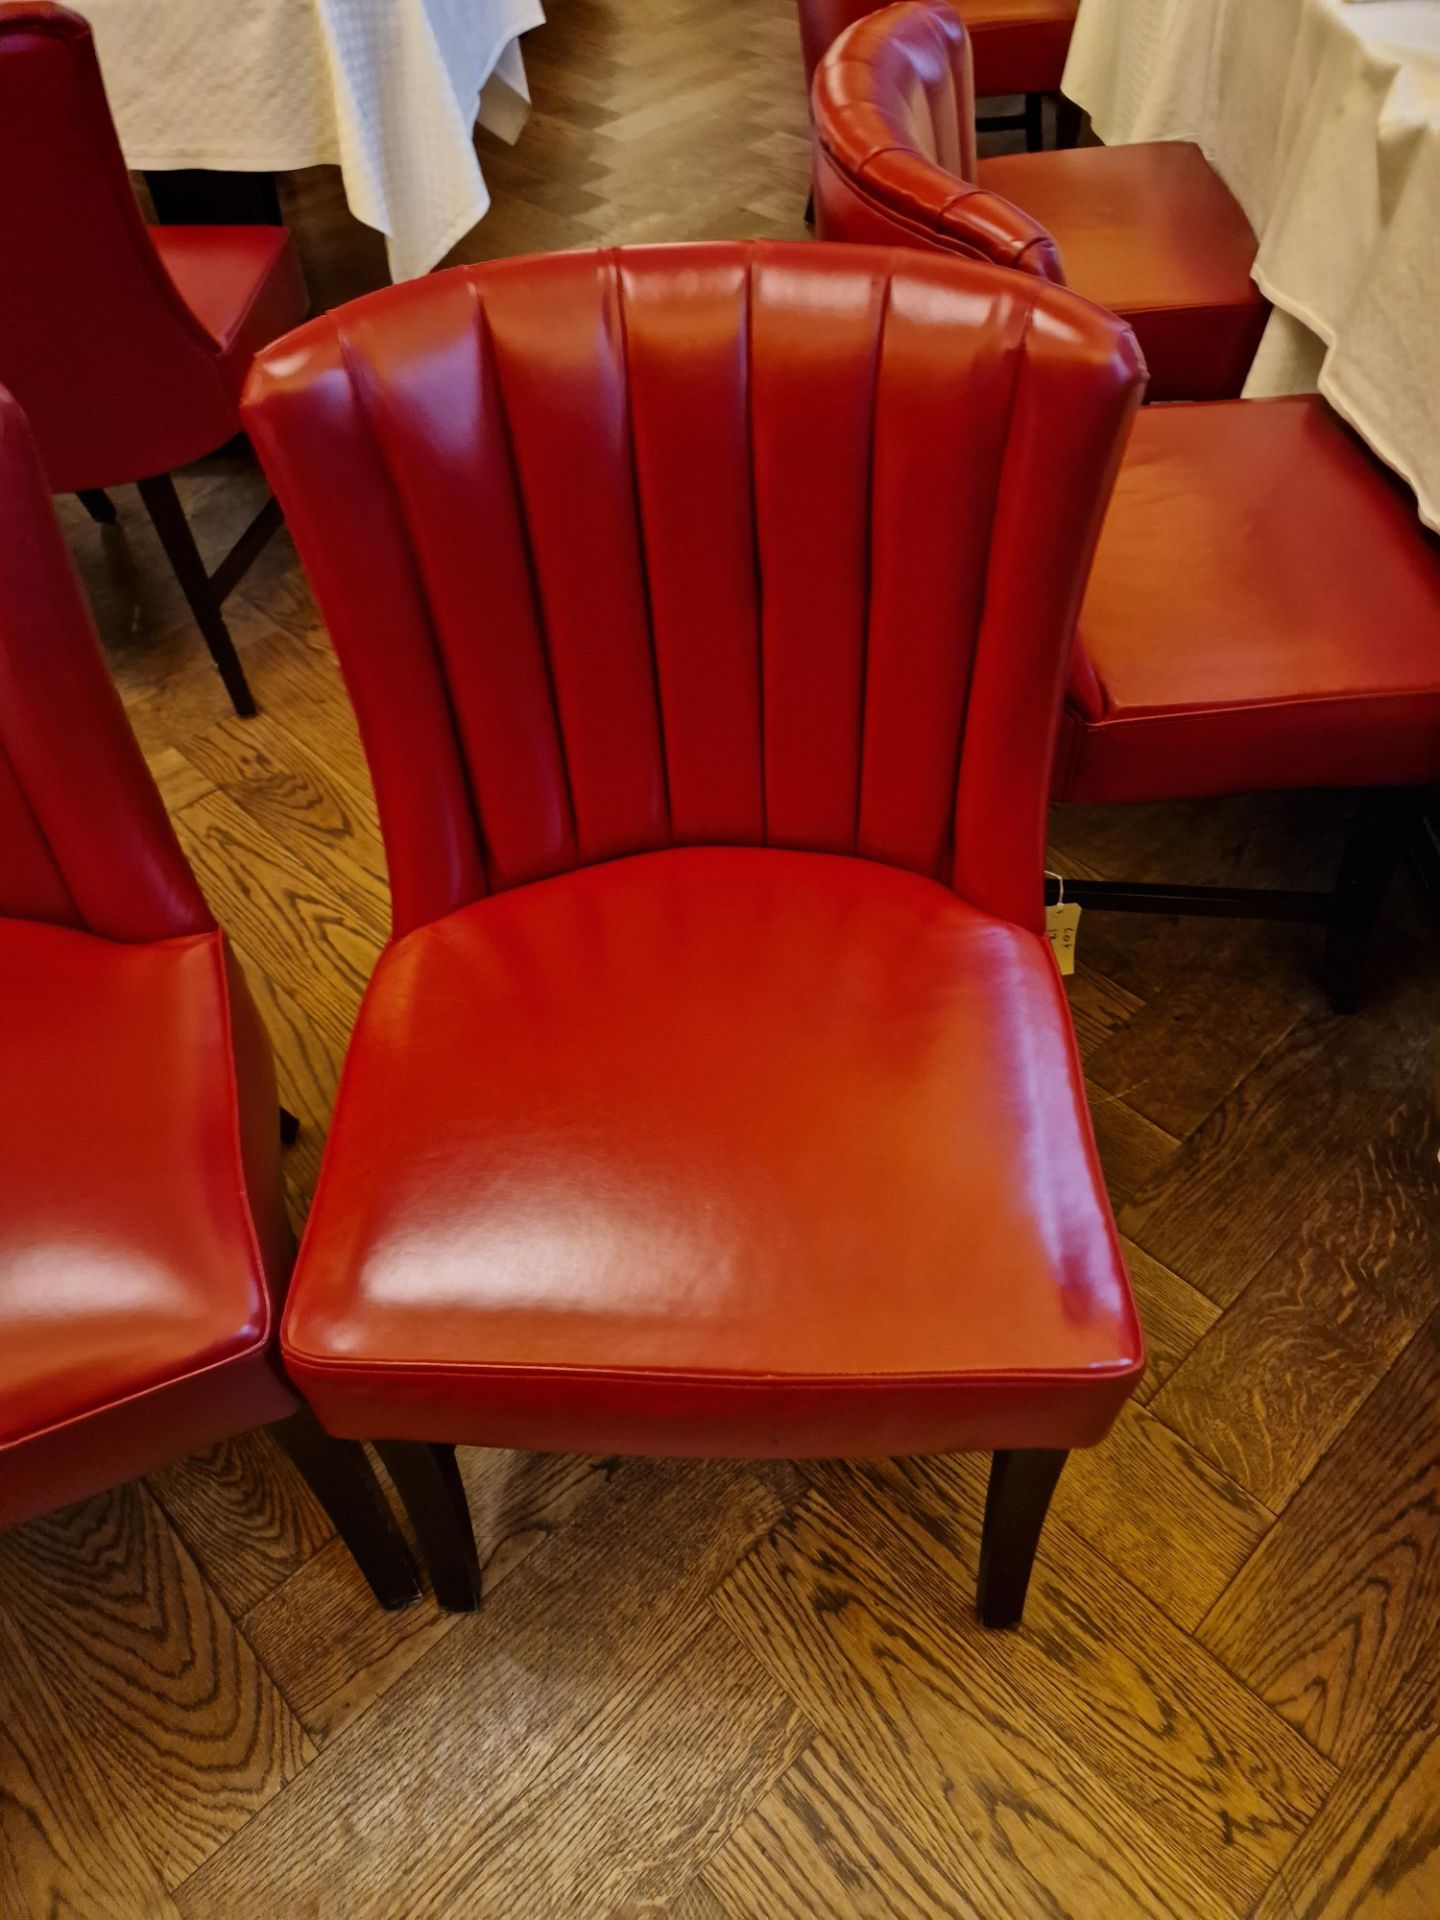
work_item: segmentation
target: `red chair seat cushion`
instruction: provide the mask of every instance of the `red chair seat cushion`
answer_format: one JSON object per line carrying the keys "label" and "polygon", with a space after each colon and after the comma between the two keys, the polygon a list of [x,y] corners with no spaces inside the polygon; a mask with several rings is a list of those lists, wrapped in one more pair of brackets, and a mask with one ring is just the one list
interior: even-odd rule
{"label": "red chair seat cushion", "polygon": [[959,0],[956,9],[971,36],[975,92],[979,96],[1059,90],[1077,11],[1078,0]]}
{"label": "red chair seat cushion", "polygon": [[1146,409],[1138,418],[1104,526],[1080,621],[1081,649],[1069,688],[1059,771],[1060,796],[1089,801],[1136,801],[1308,785],[1420,784],[1440,778],[1440,542],[1417,522],[1414,499],[1315,395],[1261,401]]}
{"label": "red chair seat cushion", "polygon": [[935,882],[869,861],[762,849],[704,848],[635,856],[496,894],[409,934],[381,958],[355,1036],[281,1338],[290,1371],[334,1433],[580,1450],[742,1455],[887,1454],[965,1447],[1086,1445],[1103,1437],[1142,1366],[1141,1339],[1101,1187],[1062,990],[1042,938],[973,909]]}
{"label": "red chair seat cushion", "polygon": [[289,232],[278,226],[176,226],[155,226],[149,230],[164,267],[185,302],[222,349],[222,372],[236,397],[256,352],[305,319],[309,300]]}
{"label": "red chair seat cushion", "polygon": [[[265,1349],[275,1311],[249,1202],[239,1129],[231,998],[221,935],[206,933],[150,945],[125,945],[62,927],[4,919],[0,924],[0,1160],[5,1170],[0,1203],[0,1525],[28,1516],[294,1406]],[[111,1408],[120,1415],[111,1446],[103,1424]]]}
{"label": "red chair seat cushion", "polygon": [[1269,306],[1251,279],[1256,240],[1237,201],[1193,143],[1168,142],[1000,156],[979,162],[976,183],[1012,201],[1054,236],[1068,286],[1126,318],[1134,328],[1150,370],[1149,399],[1214,399],[1239,395],[1268,317]]}

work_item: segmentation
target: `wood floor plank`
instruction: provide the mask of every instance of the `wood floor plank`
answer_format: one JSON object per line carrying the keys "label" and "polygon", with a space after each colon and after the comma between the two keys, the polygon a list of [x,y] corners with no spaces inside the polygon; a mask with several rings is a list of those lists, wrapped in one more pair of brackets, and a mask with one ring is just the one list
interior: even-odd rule
{"label": "wood floor plank", "polygon": [[89,1753],[32,1660],[15,1627],[0,1612],[0,1911],[10,1920],[42,1915],[68,1920],[172,1920],[176,1910]]}
{"label": "wood floor plank", "polygon": [[[1120,1228],[1148,1252],[1223,1305],[1233,1301],[1265,1263],[1304,1223],[1322,1183],[1348,1166],[1407,1096],[1422,1097],[1431,1072],[1430,987],[1423,968],[1414,968],[1351,1016],[1324,1015],[1296,1025],[1184,1143],[1172,1160],[1118,1208]],[[1388,951],[1393,967],[1405,961],[1403,936]],[[1237,1209],[1234,1196],[1243,1189],[1249,1204]]]}
{"label": "wood floor plank", "polygon": [[1268,1885],[1332,1786],[1335,1773],[1281,1717],[1262,1704],[1055,1515],[1047,1524],[1020,1634],[988,1634],[972,1617],[986,1471],[979,1455],[873,1463],[825,1463],[812,1471],[826,1501],[890,1568],[893,1579],[939,1612],[961,1596],[957,1630],[962,1656],[982,1661],[1033,1708],[1060,1741],[1102,1772],[1106,1780],[1167,1842],[1195,1879],[1225,1910],[1243,1913]]}
{"label": "wood floor plank", "polygon": [[477,1839],[465,1860],[406,1907],[407,1920],[440,1920],[457,1913],[599,1914],[620,1906],[644,1906],[681,1892],[697,1859],[709,1855],[802,1751],[813,1732],[780,1686],[718,1621],[708,1620],[638,1699],[620,1695]]}
{"label": "wood floor plank", "polygon": [[1398,1680],[1436,1637],[1440,1614],[1440,1315],[1433,1317],[1415,1338],[1361,1408],[1204,1622],[1200,1636],[1229,1666],[1328,1755],[1346,1761],[1381,1721]]}
{"label": "wood floor plank", "polygon": [[[889,1808],[869,1803],[835,1749],[818,1738],[748,1815],[706,1864],[704,1883],[715,1897],[716,1911],[735,1920],[813,1920],[817,1914],[850,1916],[854,1920],[932,1920],[935,1915],[955,1916],[957,1920],[989,1920],[989,1910],[976,1905],[962,1884],[915,1842]],[[1020,1908],[1006,1909],[1019,1918]]]}
{"label": "wood floor plank", "polygon": [[1283,1877],[1293,1920],[1434,1920],[1440,1912],[1440,1640],[1430,1641],[1383,1719],[1355,1752],[1325,1808],[1287,1862]]}
{"label": "wood floor plank", "polygon": [[151,1497],[134,1484],[84,1502],[0,1538],[0,1604],[16,1625],[68,1722],[72,1738],[83,1743],[163,1884],[172,1891],[282,1790],[314,1755],[309,1741]]}
{"label": "wood floor plank", "polygon": [[[395,1613],[379,1610],[343,1545],[339,1543],[303,1567],[245,1617],[244,1628],[259,1656],[317,1745],[323,1745],[363,1712],[456,1623],[457,1616],[440,1613],[431,1597]],[[614,1472],[614,1463],[581,1456],[504,1454],[494,1450],[461,1449],[459,1453],[482,1563],[482,1586],[487,1603],[501,1584],[558,1530],[572,1523],[584,1503],[604,1493]]]}
{"label": "wood floor plank", "polygon": [[[965,1630],[968,1601],[957,1592],[942,1614],[889,1564],[815,1490],[748,1556],[714,1596],[716,1609],[842,1756],[867,1794],[890,1804],[909,1835],[940,1861],[980,1912],[1060,1912],[1083,1917],[1193,1916],[1194,1882],[1168,1843],[1123,1801],[1107,1780],[1038,1717]],[[1112,1837],[1123,1830],[1127,1846],[1117,1852]]]}
{"label": "wood floor plank", "polygon": [[[1266,1054],[1307,1014],[1312,1018],[1322,1012],[1318,984],[1294,978],[1291,970],[1266,964],[1267,929],[1258,923],[1189,920],[1170,922],[1170,941],[1176,960],[1167,982],[1086,1058],[1088,1079],[1179,1140],[1184,1138],[1242,1082]],[[1218,1023],[1207,1016],[1218,1003],[1226,1007],[1226,1019]]]}
{"label": "wood floor plank", "polygon": [[273,1592],[335,1537],[333,1524],[279,1446],[262,1430],[252,1430],[152,1474],[147,1484],[231,1616],[240,1616]]}
{"label": "wood floor plank", "polygon": [[224,790],[263,827],[296,852],[354,877],[359,887],[385,889],[386,867],[369,787],[358,790],[270,716],[262,713],[249,720],[227,719],[194,736],[184,747],[184,755],[210,787]]}
{"label": "wood floor plank", "polygon": [[1053,1512],[1074,1528],[1185,1629],[1195,1628],[1273,1523],[1268,1511],[1189,1443],[1132,1400],[1103,1444],[1072,1453],[1054,1499]]}
{"label": "wood floor plank", "polygon": [[1122,1238],[1122,1252],[1136,1300],[1146,1343],[1147,1366],[1134,1397],[1143,1405],[1152,1402],[1158,1391],[1214,1325],[1222,1309],[1136,1245]]}
{"label": "wood floor plank", "polygon": [[1297,1237],[1283,1245],[1188,1357],[1152,1403],[1155,1412],[1273,1510],[1282,1509],[1432,1309],[1440,1263],[1440,1219],[1436,1203],[1435,1152],[1439,1132],[1433,1111],[1408,1104],[1400,1109],[1343,1174],[1323,1187]]}
{"label": "wood floor plank", "polygon": [[1158,1181],[1180,1150],[1177,1140],[1114,1096],[1097,1093],[1093,1088],[1087,1088],[1091,1120],[1104,1178],[1112,1205],[1118,1209],[1130,1196]]}
{"label": "wood floor plank", "polygon": [[190,1920],[208,1920],[217,1913],[262,1913],[283,1900],[287,1912],[384,1915],[399,1862],[404,1862],[406,1914],[424,1911],[432,1889],[465,1864],[507,1807],[601,1714],[648,1691],[692,1637],[704,1598],[781,1509],[768,1491],[732,1463],[632,1463],[617,1474],[606,1498],[589,1504],[564,1536],[565,1552],[537,1551],[479,1613],[463,1617],[348,1728],[331,1741],[285,1794],[178,1891],[177,1903]]}
{"label": "wood floor plank", "polygon": [[230,796],[217,792],[188,807],[175,821],[181,840],[217,915],[269,977],[294,995],[302,1007],[331,1000],[338,984],[354,998],[364,988],[384,938],[387,910],[383,894],[352,886],[349,876],[318,875],[291,850],[251,820]]}

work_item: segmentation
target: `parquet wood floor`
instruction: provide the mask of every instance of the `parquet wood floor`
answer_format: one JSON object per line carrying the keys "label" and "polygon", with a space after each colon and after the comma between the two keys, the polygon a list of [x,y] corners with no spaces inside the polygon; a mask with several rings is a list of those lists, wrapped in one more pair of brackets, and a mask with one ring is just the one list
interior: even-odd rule
{"label": "parquet wood floor", "polygon": [[[976,1458],[775,1467],[470,1454],[463,1461],[486,1558],[486,1608],[476,1617],[380,1613],[278,1449],[255,1434],[0,1538],[0,1914],[118,1920],[408,1920],[420,1916],[937,1916],[1034,1920],[1435,1920],[1440,1913],[1440,1307],[1433,1082],[1435,950],[1402,888],[1363,1012],[1338,1020],[1315,990],[1315,935],[1301,928],[1086,919],[1072,995],[1106,1165],[1150,1339],[1151,1373],[1109,1444],[1074,1460],[1059,1488],[1022,1635],[984,1635],[971,1613],[984,1468]],[[251,974],[278,1047],[283,1096],[304,1123],[286,1170],[297,1220],[309,1200],[347,1028],[386,928],[386,885],[366,771],[324,634],[283,535],[232,601],[232,624],[264,713],[233,720],[135,499],[122,490],[115,530],[60,505],[119,683],[188,849]],[[514,151],[480,136],[496,203],[464,258],[606,241],[804,231],[805,122],[790,0],[551,0],[552,23],[526,49],[536,112]],[[1308,883],[1333,859],[1340,809],[1310,796],[1260,802],[1056,814],[1055,862],[1071,872]],[[381,243],[348,219],[331,171],[283,183],[318,302],[380,282]],[[253,466],[231,454],[183,477],[202,542],[217,551],[260,497]]]}

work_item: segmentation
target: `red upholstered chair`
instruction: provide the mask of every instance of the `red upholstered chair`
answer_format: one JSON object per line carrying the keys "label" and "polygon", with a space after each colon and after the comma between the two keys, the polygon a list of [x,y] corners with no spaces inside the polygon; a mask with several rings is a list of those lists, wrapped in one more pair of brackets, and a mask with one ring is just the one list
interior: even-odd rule
{"label": "red upholstered chair", "polygon": [[[979,97],[1024,94],[1027,145],[1033,152],[1043,145],[1043,97],[1056,96],[1061,144],[1073,145],[1079,117],[1059,93],[1079,0],[954,0],[954,10],[965,25],[973,51],[974,91]],[[846,26],[876,10],[873,0],[799,0],[799,19],[807,92],[821,57]],[[1014,124],[1000,116],[983,123],[989,128]]]}
{"label": "red upholstered chair", "polygon": [[1066,1449],[1102,1439],[1143,1365],[1140,1336],[1095,1157],[1067,1009],[1041,927],[1042,849],[1055,724],[1074,612],[1141,368],[1128,330],[1064,290],[976,264],[865,249],[718,244],[509,260],[387,290],[310,324],[257,360],[244,417],[293,528],[347,677],[375,777],[394,888],[395,924],[360,1015],[282,1335],[289,1367],[332,1434],[376,1437],[421,1531],[444,1603],[474,1605],[475,1552],[448,1443],[686,1455],[778,1456],[995,1450],[981,1595],[987,1621],[1017,1620],[1042,1515]]}
{"label": "red upholstered chair", "polygon": [[115,520],[105,488],[134,480],[237,712],[251,715],[256,707],[220,610],[223,601],[280,521],[270,501],[212,574],[206,574],[169,471],[214,451],[238,433],[238,393],[255,350],[302,319],[309,303],[289,237],[280,227],[146,227],[136,204],[113,128],[88,26],[77,14],[40,1],[0,2],[0,261],[7,293],[0,301],[0,379],[28,413],[53,490],[78,492],[97,520]]}
{"label": "red upholstered chair", "polygon": [[812,94],[813,168],[817,230],[821,239],[901,242],[991,260],[1064,282],[1131,322],[1149,367],[1151,399],[1212,399],[1239,395],[1268,316],[1268,305],[1249,277],[1257,246],[1242,210],[1196,147],[1183,141],[1015,155],[976,161],[968,33],[952,9],[933,0],[904,0],[858,21],[833,44],[818,66]]}
{"label": "red upholstered chair", "polygon": [[1083,802],[1154,801],[1290,788],[1353,788],[1362,795],[1333,894],[1066,880],[1066,896],[1088,906],[1313,920],[1327,925],[1326,980],[1337,1006],[1353,1008],[1371,928],[1424,787],[1440,779],[1440,542],[1419,523],[1414,498],[1317,396],[1145,409],[1137,421],[1109,509],[1081,615],[1057,758],[1056,797]]}
{"label": "red upholstered chair", "polygon": [[37,454],[17,405],[0,392],[0,1216],[0,1525],[9,1525],[112,1485],[255,1424],[270,1423],[328,1509],[382,1601],[398,1605],[418,1591],[412,1567],[361,1451],[330,1440],[301,1406],[278,1361],[276,1324],[293,1250],[279,1185],[276,1091],[269,1044],[241,974],[185,862],[108,678],[58,531]]}

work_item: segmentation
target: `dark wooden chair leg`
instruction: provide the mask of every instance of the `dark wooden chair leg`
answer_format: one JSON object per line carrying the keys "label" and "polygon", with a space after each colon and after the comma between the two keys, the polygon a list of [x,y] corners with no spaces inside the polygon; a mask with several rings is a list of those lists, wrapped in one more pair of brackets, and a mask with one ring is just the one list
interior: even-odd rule
{"label": "dark wooden chair leg", "polygon": [[439,1606],[450,1613],[477,1610],[481,1596],[481,1576],[472,1523],[454,1448],[427,1443],[376,1441],[376,1448],[409,1513]]}
{"label": "dark wooden chair leg", "polygon": [[1044,95],[1036,91],[1025,94],[1024,120],[1026,151],[1037,152],[1044,150]]}
{"label": "dark wooden chair leg", "polygon": [[307,1407],[270,1429],[328,1513],[380,1604],[388,1610],[402,1609],[420,1596],[421,1586],[415,1565],[398,1525],[362,1446],[337,1439],[324,1430]]}
{"label": "dark wooden chair leg", "polygon": [[85,489],[79,491],[76,496],[80,501],[93,521],[100,524],[114,524],[117,520],[117,510],[104,489]]}
{"label": "dark wooden chair leg", "polygon": [[1416,795],[1408,789],[1396,788],[1362,794],[1343,849],[1334,892],[1323,964],[1323,982],[1337,1012],[1353,1013],[1359,1004],[1361,985],[1378,918],[1416,810]]}
{"label": "dark wooden chair leg", "polygon": [[1056,107],[1056,148],[1073,148],[1078,145],[1083,127],[1083,110],[1062,93],[1057,93],[1055,97]]}
{"label": "dark wooden chair leg", "polygon": [[300,1130],[300,1123],[297,1116],[282,1106],[279,1111],[279,1132],[282,1146],[292,1146],[298,1138]]}
{"label": "dark wooden chair leg", "polygon": [[163,474],[138,481],[138,490],[227,690],[237,715],[252,717],[258,710],[221,612],[219,602],[200,555],[170,475]]}
{"label": "dark wooden chair leg", "polygon": [[1017,1627],[1021,1620],[1032,1567],[1050,1500],[1067,1457],[1066,1451],[1034,1450],[996,1451],[992,1457],[983,1526],[978,1585],[978,1608],[983,1625],[993,1628]]}

